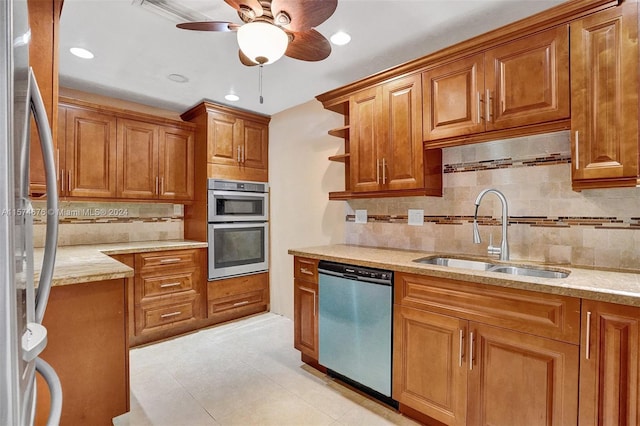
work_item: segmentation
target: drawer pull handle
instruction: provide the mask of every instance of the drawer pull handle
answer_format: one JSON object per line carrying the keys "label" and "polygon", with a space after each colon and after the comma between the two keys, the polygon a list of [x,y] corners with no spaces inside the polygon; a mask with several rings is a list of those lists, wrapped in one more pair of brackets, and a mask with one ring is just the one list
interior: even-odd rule
{"label": "drawer pull handle", "polygon": [[246,301],[237,302],[232,305],[235,307],[249,304],[250,302],[248,300],[244,300]]}
{"label": "drawer pull handle", "polygon": [[174,283],[169,283],[161,284],[160,287],[162,288],[166,288],[179,286],[182,284],[179,282],[172,282]]}
{"label": "drawer pull handle", "polygon": [[160,262],[162,264],[166,264],[182,262],[180,258],[169,258],[167,259],[161,259]]}
{"label": "drawer pull handle", "polygon": [[163,319],[164,319],[176,316],[181,314],[183,312],[179,311],[174,311],[176,312],[173,312],[161,315],[160,318]]}
{"label": "drawer pull handle", "polygon": [[302,267],[301,266],[300,271],[302,274],[313,275],[313,272],[310,270],[304,267]]}

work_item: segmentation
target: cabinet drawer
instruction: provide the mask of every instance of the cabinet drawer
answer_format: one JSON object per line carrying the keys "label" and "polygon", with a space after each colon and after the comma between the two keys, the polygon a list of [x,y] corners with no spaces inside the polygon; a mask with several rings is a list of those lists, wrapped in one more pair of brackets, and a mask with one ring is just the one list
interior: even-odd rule
{"label": "cabinet drawer", "polygon": [[247,308],[258,306],[266,306],[268,302],[268,273],[263,273],[207,282],[208,284],[208,313],[210,317],[221,312],[234,309]]}
{"label": "cabinet drawer", "polygon": [[142,301],[147,298],[176,293],[187,290],[194,290],[194,271],[188,271],[169,275],[155,276],[141,276],[142,286]]}
{"label": "cabinet drawer", "polygon": [[142,272],[153,270],[161,270],[181,268],[184,267],[195,267],[198,265],[197,250],[177,250],[175,251],[166,251],[160,252],[142,253],[136,256],[136,270],[140,270]]}
{"label": "cabinet drawer", "polygon": [[214,300],[209,302],[209,314],[212,315],[227,310],[250,306],[250,305],[263,304],[265,303],[264,290],[258,290],[250,292],[236,295],[221,299]]}
{"label": "cabinet drawer", "polygon": [[142,313],[144,321],[140,331],[144,331],[166,325],[188,320],[195,320],[196,307],[195,306],[197,298],[189,301],[185,301],[181,303],[163,306],[149,307],[142,307]]}
{"label": "cabinet drawer", "polygon": [[395,280],[395,303],[403,305],[431,311],[536,335],[578,344],[580,335],[580,300],[571,297],[486,285],[412,274],[396,273]]}
{"label": "cabinet drawer", "polygon": [[299,257],[294,257],[294,277],[298,279],[310,282],[317,283],[318,281],[318,260]]}

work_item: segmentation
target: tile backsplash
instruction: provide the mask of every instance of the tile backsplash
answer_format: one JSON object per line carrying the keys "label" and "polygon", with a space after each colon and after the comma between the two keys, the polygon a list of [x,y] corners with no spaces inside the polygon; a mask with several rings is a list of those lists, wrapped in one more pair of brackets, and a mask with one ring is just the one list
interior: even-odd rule
{"label": "tile backsplash", "polygon": [[[501,238],[501,204],[494,194],[486,194],[479,209],[482,243],[478,245],[472,243],[472,223],[476,197],[485,188],[495,188],[502,192],[508,201],[509,213],[508,238],[512,260],[528,260],[581,266],[640,270],[640,188],[619,188],[574,192],[571,188],[571,165],[569,131],[443,149],[443,197],[414,197],[350,200],[346,226],[346,243],[465,254],[484,255],[491,235],[496,246]],[[425,219],[423,227],[407,225],[407,209],[424,209]],[[353,215],[356,209],[366,209],[369,217],[367,224],[354,224]]]}
{"label": "tile backsplash", "polygon": [[[184,234],[183,217],[184,210],[183,205],[147,203],[109,203],[60,201],[59,206],[59,230],[58,245],[63,246],[70,245],[112,243],[142,241],[182,239]],[[46,223],[46,201],[34,201],[33,205],[35,213],[34,224],[34,244],[36,248],[44,246]]]}

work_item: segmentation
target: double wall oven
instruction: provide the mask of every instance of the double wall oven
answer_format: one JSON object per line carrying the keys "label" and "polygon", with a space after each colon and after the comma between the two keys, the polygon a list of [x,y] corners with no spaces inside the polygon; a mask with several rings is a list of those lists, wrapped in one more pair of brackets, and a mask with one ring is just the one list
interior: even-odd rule
{"label": "double wall oven", "polygon": [[268,270],[268,183],[254,182],[208,179],[208,279],[212,280],[260,272]]}

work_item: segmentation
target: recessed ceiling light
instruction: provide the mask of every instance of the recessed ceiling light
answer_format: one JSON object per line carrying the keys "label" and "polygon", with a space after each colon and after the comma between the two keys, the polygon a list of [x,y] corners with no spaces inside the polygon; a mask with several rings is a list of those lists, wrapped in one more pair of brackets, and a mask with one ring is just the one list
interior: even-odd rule
{"label": "recessed ceiling light", "polygon": [[70,52],[74,55],[80,58],[86,59],[90,59],[94,58],[94,54],[88,50],[83,48],[77,47],[72,47],[71,49],[70,47]]}
{"label": "recessed ceiling light", "polygon": [[235,94],[230,93],[230,94],[225,95],[225,99],[228,101],[234,102],[239,100],[241,98]]}
{"label": "recessed ceiling light", "polygon": [[167,76],[168,79],[174,82],[181,83],[185,83],[189,81],[189,79],[185,76],[180,74],[172,73]]}
{"label": "recessed ceiling light", "polygon": [[331,42],[336,45],[339,46],[345,45],[349,43],[351,39],[350,35],[342,31],[338,31],[330,37]]}

